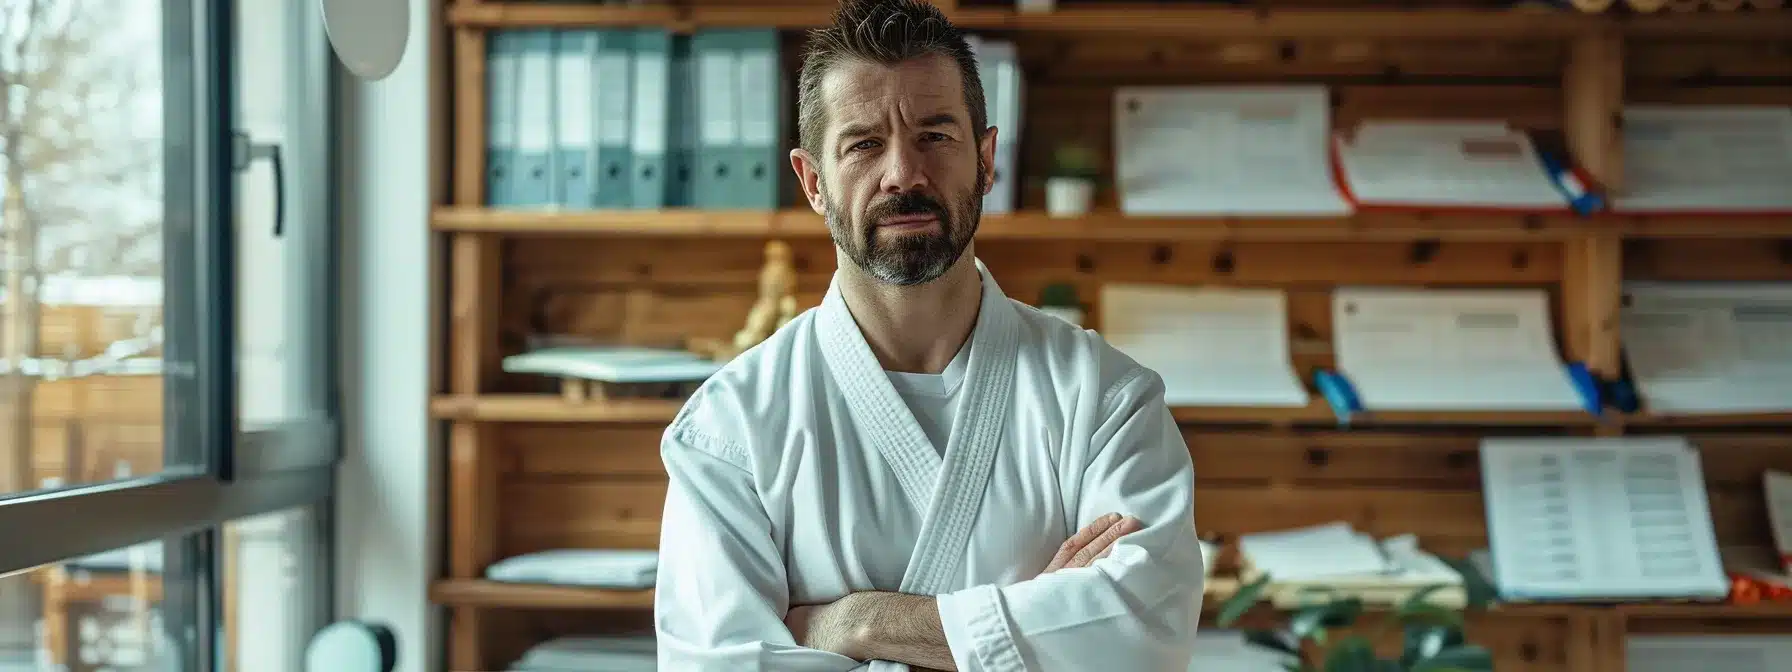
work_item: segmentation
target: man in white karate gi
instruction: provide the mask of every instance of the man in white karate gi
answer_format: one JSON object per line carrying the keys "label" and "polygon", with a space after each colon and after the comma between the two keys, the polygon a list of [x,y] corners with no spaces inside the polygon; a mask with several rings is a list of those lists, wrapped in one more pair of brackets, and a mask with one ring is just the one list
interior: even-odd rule
{"label": "man in white karate gi", "polygon": [[845,0],[832,26],[813,32],[798,83],[800,145],[790,160],[812,207],[825,217],[837,250],[838,268],[824,299],[708,380],[666,429],[661,449],[670,484],[663,517],[655,617],[661,670],[890,670],[1180,672],[1188,668],[1201,605],[1203,566],[1192,518],[1193,473],[1190,455],[1164,401],[1162,379],[1088,332],[1008,298],[974,256],[974,241],[999,130],[988,126],[975,62],[960,32],[921,0]]}

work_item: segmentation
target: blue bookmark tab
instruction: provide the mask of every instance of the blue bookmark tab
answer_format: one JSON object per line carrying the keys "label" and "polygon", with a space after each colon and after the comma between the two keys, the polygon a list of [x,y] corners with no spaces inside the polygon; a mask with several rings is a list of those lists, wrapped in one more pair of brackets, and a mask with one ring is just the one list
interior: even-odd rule
{"label": "blue bookmark tab", "polygon": [[1353,415],[1363,410],[1359,399],[1348,379],[1340,373],[1327,370],[1316,370],[1315,375],[1315,385],[1325,398],[1341,426],[1348,426]]}
{"label": "blue bookmark tab", "polygon": [[1601,390],[1601,384],[1597,377],[1582,363],[1576,362],[1565,365],[1567,372],[1572,383],[1581,397],[1583,409],[1595,416],[1601,415],[1604,405]]}
{"label": "blue bookmark tab", "polygon": [[1604,207],[1604,198],[1593,192],[1570,167],[1549,152],[1538,150],[1538,156],[1552,183],[1563,196],[1574,211],[1584,216],[1597,212]]}

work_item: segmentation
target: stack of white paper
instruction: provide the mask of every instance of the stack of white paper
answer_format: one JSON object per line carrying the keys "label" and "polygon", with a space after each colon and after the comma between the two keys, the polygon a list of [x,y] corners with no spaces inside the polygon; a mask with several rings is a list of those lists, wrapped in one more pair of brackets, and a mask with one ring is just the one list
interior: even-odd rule
{"label": "stack of white paper", "polygon": [[502,365],[503,371],[621,383],[694,382],[704,380],[721,368],[722,364],[687,351],[636,347],[593,347],[566,346],[540,349],[504,358]]}
{"label": "stack of white paper", "polygon": [[1115,142],[1121,210],[1130,215],[1243,216],[1345,216],[1353,210],[1337,189],[1330,162],[1330,106],[1326,89],[1321,86],[1119,88],[1115,96]]}
{"label": "stack of white paper", "polygon": [[1242,535],[1239,539],[1240,552],[1250,568],[1267,575],[1275,582],[1294,582],[1331,577],[1387,573],[1395,569],[1373,538],[1355,530],[1347,523],[1337,522],[1329,524],[1290,530]]}
{"label": "stack of white paper", "polygon": [[1730,590],[1716,543],[1698,452],[1681,437],[1631,437],[1619,438],[1486,439],[1481,447],[1483,485],[1496,586],[1510,600],[1593,599],[1722,598]]}
{"label": "stack of white paper", "polygon": [[657,643],[652,635],[635,636],[586,636],[557,638],[537,645],[528,650],[523,657],[512,664],[511,672],[584,672],[598,670],[609,672],[652,672],[657,669]]}
{"label": "stack of white paper", "polygon": [[1444,290],[1381,288],[1339,288],[1332,299],[1337,367],[1346,375],[1365,411],[1390,410],[1574,410],[1582,407],[1582,398],[1554,348],[1546,293],[1542,290]]}
{"label": "stack of white paper", "polygon": [[1285,294],[1279,290],[1257,289],[1191,288],[1162,285],[1107,284],[1101,289],[1101,333],[1110,344],[1161,375],[1166,387],[1166,403],[1183,406],[1247,406],[1302,407],[1310,400],[1293,367],[1289,347]]}
{"label": "stack of white paper", "polygon": [[1755,211],[1792,212],[1792,109],[1788,106],[1628,106],[1624,111],[1623,143],[1625,190],[1612,202],[1615,210],[1636,213],[1665,212]]}
{"label": "stack of white paper", "polygon": [[1662,414],[1774,412],[1792,410],[1792,284],[1714,284],[1634,283],[1628,285],[1620,324],[1625,356],[1640,395],[1650,412]]}
{"label": "stack of white paper", "polygon": [[1506,208],[1518,210],[1566,210],[1569,204],[1548,174],[1528,135],[1503,123],[1382,121],[1362,123],[1352,138],[1337,141],[1342,177],[1357,204],[1392,206],[1434,206],[1470,208]]}
{"label": "stack of white paper", "polygon": [[490,565],[485,572],[487,579],[504,582],[580,586],[632,590],[652,588],[656,582],[658,555],[656,550],[634,549],[555,549],[505,558]]}
{"label": "stack of white paper", "polygon": [[1626,639],[1626,667],[1629,672],[1786,672],[1792,669],[1792,636],[1776,635],[1633,635]]}

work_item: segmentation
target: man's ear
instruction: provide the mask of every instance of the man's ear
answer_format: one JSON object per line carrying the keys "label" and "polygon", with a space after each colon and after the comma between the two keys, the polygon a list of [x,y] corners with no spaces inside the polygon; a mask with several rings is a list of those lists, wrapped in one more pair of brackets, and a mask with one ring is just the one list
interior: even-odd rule
{"label": "man's ear", "polygon": [[997,142],[998,127],[990,126],[984,134],[983,138],[978,142],[980,161],[979,170],[984,172],[984,185],[983,194],[987,196],[993,189],[996,183],[994,161]]}
{"label": "man's ear", "polygon": [[815,212],[825,216],[825,201],[821,195],[819,163],[812,155],[802,148],[792,149],[789,155],[792,168],[805,197]]}

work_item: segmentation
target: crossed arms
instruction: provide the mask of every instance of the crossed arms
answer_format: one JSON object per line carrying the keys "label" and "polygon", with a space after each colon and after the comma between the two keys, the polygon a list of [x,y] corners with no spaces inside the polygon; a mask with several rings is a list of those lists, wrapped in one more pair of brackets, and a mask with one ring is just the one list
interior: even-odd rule
{"label": "crossed arms", "polygon": [[[695,424],[669,431],[664,445],[669,481],[655,619],[662,665],[674,669],[785,670],[800,672],[844,672],[876,659],[920,667],[975,672],[1089,669],[1096,664],[1115,670],[1186,670],[1200,608],[1202,566],[1192,522],[1192,471],[1186,446],[1162,399],[1162,382],[1155,374],[1141,370],[1104,394],[1103,415],[1086,455],[1069,456],[1082,470],[1072,517],[1093,528],[1073,537],[1039,577],[1005,586],[983,585],[932,597],[879,592],[854,593],[827,605],[791,605],[784,561],[742,451]],[[1128,513],[1134,520],[1123,523],[1113,512]]]}

